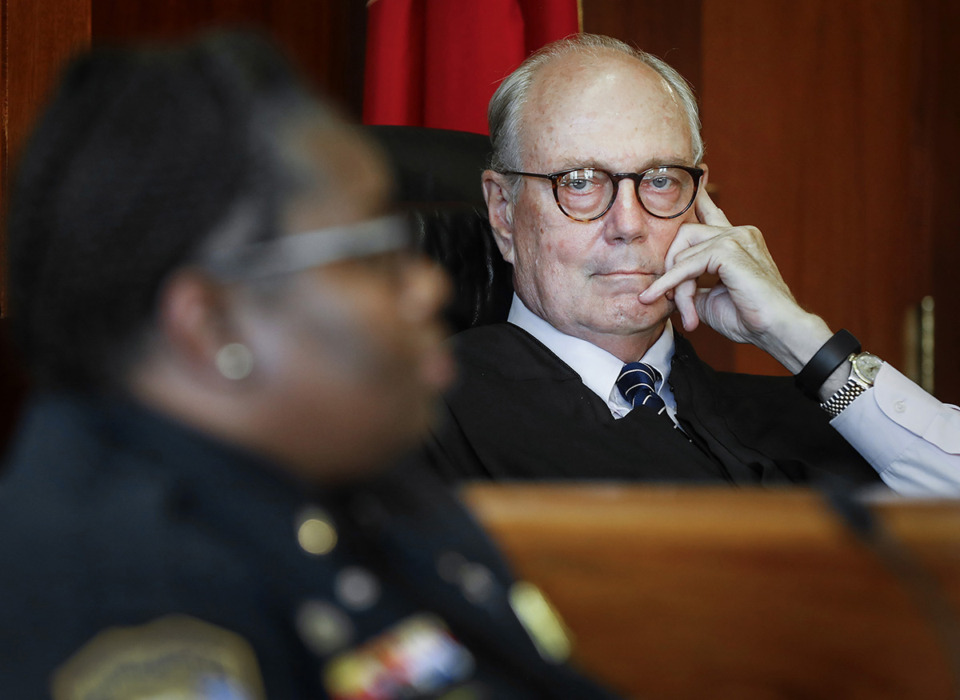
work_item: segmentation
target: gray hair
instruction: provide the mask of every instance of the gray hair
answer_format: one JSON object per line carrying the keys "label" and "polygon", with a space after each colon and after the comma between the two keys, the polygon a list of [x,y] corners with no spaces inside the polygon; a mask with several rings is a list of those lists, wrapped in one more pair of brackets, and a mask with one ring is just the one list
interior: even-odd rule
{"label": "gray hair", "polygon": [[491,168],[497,171],[522,170],[522,158],[520,138],[521,114],[530,88],[539,69],[555,59],[573,54],[597,59],[607,50],[631,57],[654,70],[667,84],[678,100],[685,114],[694,151],[694,165],[702,161],[704,151],[697,101],[689,84],[676,70],[657,57],[633,47],[619,40],[607,36],[581,33],[546,45],[531,55],[502,82],[491,99],[488,109],[488,122],[493,150]]}

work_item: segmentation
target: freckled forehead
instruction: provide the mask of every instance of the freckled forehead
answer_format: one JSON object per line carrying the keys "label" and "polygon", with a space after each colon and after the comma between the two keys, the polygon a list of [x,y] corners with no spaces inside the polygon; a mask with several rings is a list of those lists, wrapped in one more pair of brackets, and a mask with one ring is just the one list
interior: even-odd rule
{"label": "freckled forehead", "polygon": [[546,65],[536,76],[524,106],[521,134],[525,168],[546,171],[578,164],[592,164],[618,170],[635,170],[653,163],[674,162],[689,163],[693,156],[688,124],[682,108],[669,85],[651,68],[630,57],[610,53],[599,57],[564,56]]}

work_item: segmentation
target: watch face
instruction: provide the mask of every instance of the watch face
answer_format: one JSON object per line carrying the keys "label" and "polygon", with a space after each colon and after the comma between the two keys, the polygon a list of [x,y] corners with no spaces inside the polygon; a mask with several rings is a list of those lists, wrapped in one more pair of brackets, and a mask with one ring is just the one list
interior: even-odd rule
{"label": "watch face", "polygon": [[853,361],[853,369],[857,376],[869,385],[873,384],[877,374],[882,366],[883,362],[880,358],[872,354],[864,352],[855,357]]}

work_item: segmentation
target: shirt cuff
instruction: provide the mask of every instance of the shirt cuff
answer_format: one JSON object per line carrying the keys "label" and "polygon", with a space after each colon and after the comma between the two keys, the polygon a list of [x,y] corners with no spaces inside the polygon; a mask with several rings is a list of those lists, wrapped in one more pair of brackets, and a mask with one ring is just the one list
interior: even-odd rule
{"label": "shirt cuff", "polygon": [[899,492],[908,495],[960,495],[960,409],[939,401],[889,365],[884,364],[876,378],[874,387],[863,394],[831,421],[831,425],[875,468],[886,483]]}

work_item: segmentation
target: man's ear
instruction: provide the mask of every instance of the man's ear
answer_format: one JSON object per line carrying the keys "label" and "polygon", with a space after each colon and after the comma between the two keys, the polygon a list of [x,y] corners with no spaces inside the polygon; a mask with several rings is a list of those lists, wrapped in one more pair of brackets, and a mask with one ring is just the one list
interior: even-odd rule
{"label": "man's ear", "polygon": [[158,311],[158,324],[166,345],[179,361],[193,368],[206,370],[215,368],[215,358],[218,351],[231,340],[227,335],[224,291],[222,287],[200,273],[190,270],[182,270],[173,274],[166,282],[160,292]]}
{"label": "man's ear", "polygon": [[514,264],[513,205],[509,197],[510,191],[506,176],[491,170],[485,170],[482,175],[482,184],[484,196],[487,206],[489,219],[496,242],[504,260],[510,264]]}

